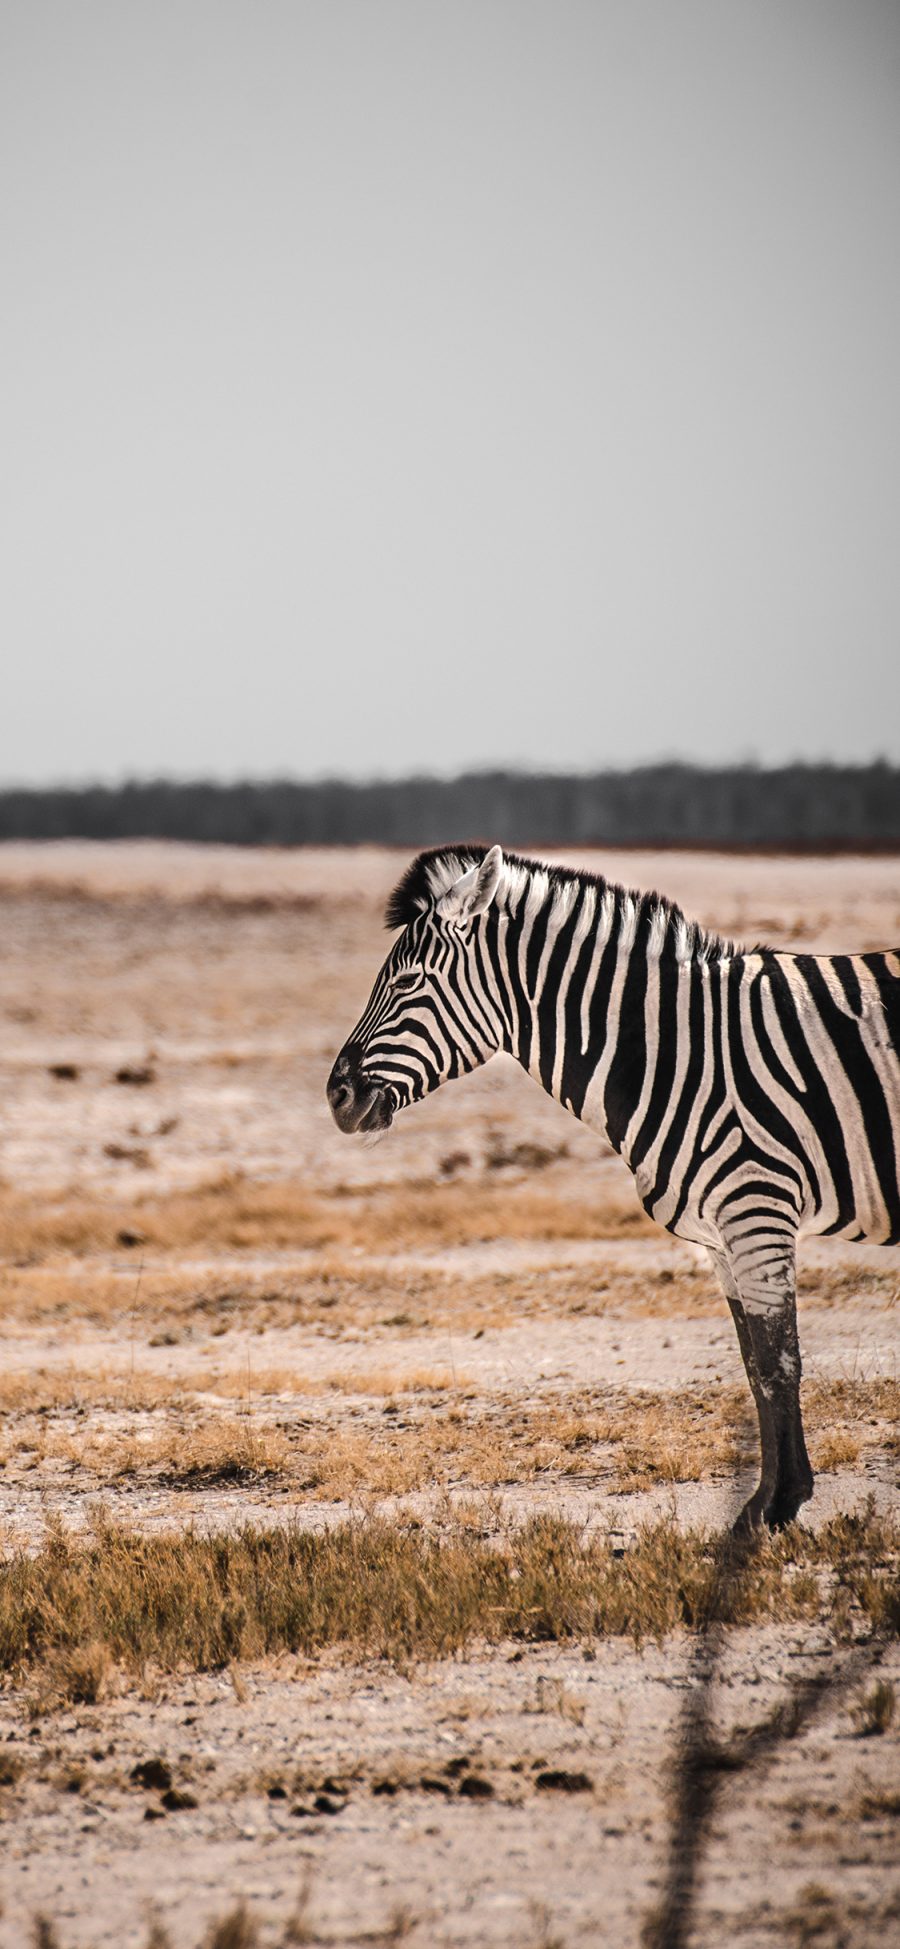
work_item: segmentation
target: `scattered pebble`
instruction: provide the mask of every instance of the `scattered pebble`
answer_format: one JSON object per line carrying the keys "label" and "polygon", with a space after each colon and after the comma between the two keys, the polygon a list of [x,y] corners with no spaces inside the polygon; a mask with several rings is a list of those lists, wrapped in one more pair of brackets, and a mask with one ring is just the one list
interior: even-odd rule
{"label": "scattered pebble", "polygon": [[591,1791],[593,1783],[589,1775],[581,1771],[571,1771],[564,1769],[545,1769],[536,1776],[535,1785],[538,1789],[562,1791],[571,1793]]}
{"label": "scattered pebble", "polygon": [[161,1757],[154,1757],[136,1763],[131,1770],[130,1778],[136,1784],[149,1789],[160,1791],[165,1791],[172,1787],[172,1773],[167,1763]]}

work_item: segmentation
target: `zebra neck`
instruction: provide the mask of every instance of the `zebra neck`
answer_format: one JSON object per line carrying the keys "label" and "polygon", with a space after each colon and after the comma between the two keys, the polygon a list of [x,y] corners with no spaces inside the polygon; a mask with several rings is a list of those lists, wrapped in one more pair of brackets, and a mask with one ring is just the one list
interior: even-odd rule
{"label": "zebra neck", "polygon": [[704,986],[709,976],[708,958],[720,955],[725,946],[684,919],[679,909],[656,895],[633,895],[608,883],[573,878],[561,887],[544,875],[531,874],[499,923],[498,942],[503,956],[510,1028],[507,1048],[531,1076],[566,1109],[608,1138],[615,1148],[628,1155],[626,1137],[652,1080],[656,1052],[648,1046],[647,1007],[652,992],[677,990],[690,972]]}
{"label": "zebra neck", "polygon": [[[605,1050],[610,1031],[627,1038],[631,1002],[628,975],[638,931],[639,904],[623,890],[593,881],[573,882],[562,890],[547,884],[546,876],[530,875],[514,903],[500,916],[496,937],[508,1030],[505,1046],[529,1075],[575,1116],[584,1116],[591,1083]],[[600,1127],[615,1140],[601,1119]]]}

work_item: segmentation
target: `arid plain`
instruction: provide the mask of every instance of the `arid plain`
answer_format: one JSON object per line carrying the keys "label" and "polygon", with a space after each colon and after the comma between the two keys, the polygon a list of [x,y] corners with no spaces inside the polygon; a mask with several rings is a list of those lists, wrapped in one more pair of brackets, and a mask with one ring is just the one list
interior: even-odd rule
{"label": "arid plain", "polygon": [[[0,1471],[0,1946],[239,1949],[408,1942],[422,1949],[585,1949],[588,1944],[882,1945],[900,1925],[900,1529],[900,1254],[817,1243],[802,1253],[800,1321],[816,1499],[793,1530],[736,1558],[720,1542],[755,1469],[755,1428],[729,1316],[703,1258],[651,1226],[620,1163],[503,1058],[401,1117],[383,1141],[341,1138],[329,1119],[323,1084],[386,949],[381,910],[405,857],[375,850],[278,853],[133,844],[0,847],[0,1292],[3,1309]],[[631,885],[659,887],[707,925],[744,940],[823,949],[900,944],[900,861],[619,853],[565,856]]]}

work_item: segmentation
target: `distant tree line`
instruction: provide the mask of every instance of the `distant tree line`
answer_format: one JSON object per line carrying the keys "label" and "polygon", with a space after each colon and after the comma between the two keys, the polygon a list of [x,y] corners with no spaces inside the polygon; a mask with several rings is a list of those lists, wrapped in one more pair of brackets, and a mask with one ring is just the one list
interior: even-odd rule
{"label": "distant tree line", "polygon": [[579,776],[497,771],[470,773],[451,780],[422,777],[379,783],[269,781],[229,784],[156,780],[72,788],[0,790],[0,839],[144,838],[275,846],[377,843],[414,848],[453,839],[495,839],[515,848],[568,845],[668,845],[811,849],[900,849],[900,767],[879,762],[864,766],[796,764],[770,770],[747,766],[718,769],[671,763]]}

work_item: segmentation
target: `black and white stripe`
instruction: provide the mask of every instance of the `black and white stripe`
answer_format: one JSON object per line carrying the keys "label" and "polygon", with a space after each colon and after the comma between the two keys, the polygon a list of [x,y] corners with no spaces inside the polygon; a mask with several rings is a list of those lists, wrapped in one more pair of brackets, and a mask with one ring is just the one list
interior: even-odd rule
{"label": "black and white stripe", "polygon": [[504,1049],[572,1113],[609,1139],[630,1167],[645,1210],[671,1232],[709,1248],[730,1303],[759,1413],[763,1463],[761,1484],[743,1519],[785,1523],[813,1490],[800,1416],[794,1249],[799,1235],[817,1233],[888,1244],[900,1241],[900,954],[813,956],[741,948],[703,931],[661,896],[628,891],[591,876],[476,847],[438,849],[419,855],[391,897],[386,922],[401,931],[376,981],[368,1007],[331,1073],[328,1097],[341,1128],[384,1128],[399,1109]]}

